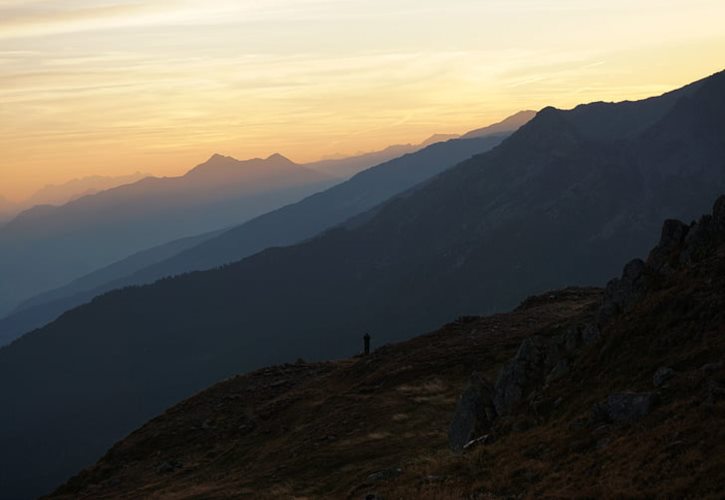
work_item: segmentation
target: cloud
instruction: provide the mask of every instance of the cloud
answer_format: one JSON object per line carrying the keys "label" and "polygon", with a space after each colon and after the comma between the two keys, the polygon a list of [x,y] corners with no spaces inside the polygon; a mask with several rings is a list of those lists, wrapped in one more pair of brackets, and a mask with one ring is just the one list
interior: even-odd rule
{"label": "cloud", "polygon": [[185,0],[156,0],[152,2],[71,0],[65,2],[0,0],[0,39],[37,37],[102,30],[159,26],[234,24],[247,23],[268,19],[285,19],[292,15],[310,14],[332,4],[334,0],[265,0],[261,2],[250,0],[211,0],[204,2]]}

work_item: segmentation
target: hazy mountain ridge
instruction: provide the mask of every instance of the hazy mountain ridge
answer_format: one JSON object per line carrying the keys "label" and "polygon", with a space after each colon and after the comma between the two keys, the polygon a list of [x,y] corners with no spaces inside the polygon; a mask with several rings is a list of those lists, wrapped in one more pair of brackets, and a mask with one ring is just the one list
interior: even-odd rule
{"label": "hazy mountain ridge", "polygon": [[[606,131],[601,139],[579,131],[567,111],[547,109],[496,148],[471,159],[374,210],[375,214],[350,227],[339,227],[297,246],[267,250],[220,270],[193,273],[104,295],[0,350],[0,392],[7,397],[13,412],[0,416],[3,481],[39,485],[38,476],[22,476],[22,471],[48,471],[49,481],[98,454],[103,446],[174,402],[230,374],[298,357],[325,358],[357,351],[360,331],[371,330],[380,343],[402,339],[463,314],[491,312],[514,306],[526,295],[564,285],[603,283],[627,258],[647,252],[664,217],[697,217],[723,188],[725,105],[725,77],[722,72],[683,92],[672,107],[669,97],[660,101],[665,108],[660,121],[640,132],[613,139]],[[77,455],[73,461],[58,454],[68,439]],[[600,105],[585,108],[585,118],[596,123]],[[45,457],[23,451],[34,447],[42,443]],[[20,393],[11,381],[28,380]],[[26,359],[43,361],[29,368]],[[82,416],[72,409],[84,407]]]}
{"label": "hazy mountain ridge", "polygon": [[17,202],[11,202],[0,196],[0,218],[7,222],[24,211],[39,205],[62,205],[75,199],[119,186],[137,181],[150,175],[140,172],[127,175],[115,176],[102,176],[98,175],[72,179],[61,184],[48,184],[21,201]]}
{"label": "hazy mountain ridge", "polygon": [[[516,113],[515,118],[477,130],[477,138],[434,143],[420,150],[383,163],[355,175],[352,179],[298,202],[261,216],[214,238],[206,238],[197,245],[182,244],[179,252],[170,252],[166,259],[151,263],[136,258],[140,265],[131,265],[127,262],[119,263],[110,274],[102,270],[75,281],[67,286],[38,296],[21,304],[17,311],[0,321],[0,345],[50,321],[69,308],[87,302],[93,297],[107,291],[125,286],[150,283],[160,278],[191,271],[208,269],[238,260],[268,247],[294,244],[370,208],[473,155],[491,149],[523,123],[527,114]],[[229,158],[216,154],[213,160],[217,163],[229,162]],[[125,274],[117,272],[119,268],[129,269]],[[281,163],[289,161],[279,156]]]}
{"label": "hazy mountain ridge", "polygon": [[215,156],[183,176],[163,178],[149,177],[75,200],[58,207],[38,206],[22,213],[0,228],[0,272],[5,278],[0,285],[0,311],[4,311],[39,292],[65,284],[70,280],[123,258],[130,254],[174,239],[202,233],[239,223],[334,184],[337,180],[274,156],[265,160],[257,159],[244,162],[225,157]]}
{"label": "hazy mountain ridge", "polygon": [[61,205],[78,198],[123,185],[135,182],[151,175],[149,173],[136,172],[131,174],[118,176],[104,176],[96,175],[72,179],[61,184],[53,184],[47,185],[35,192],[22,203],[24,206],[47,205]]}
{"label": "hazy mountain ridge", "polygon": [[508,130],[517,129],[527,123],[534,118],[537,113],[536,111],[528,110],[524,110],[518,112],[511,116],[494,125],[470,131],[459,137],[462,139],[468,139],[480,137],[484,135],[504,132]]}
{"label": "hazy mountain ridge", "polygon": [[454,134],[435,134],[419,144],[408,144],[392,145],[378,151],[360,153],[350,156],[344,155],[340,157],[324,159],[317,161],[305,164],[309,168],[332,175],[347,178],[351,177],[375,165],[389,161],[401,156],[415,152],[437,142],[441,142],[455,138]]}

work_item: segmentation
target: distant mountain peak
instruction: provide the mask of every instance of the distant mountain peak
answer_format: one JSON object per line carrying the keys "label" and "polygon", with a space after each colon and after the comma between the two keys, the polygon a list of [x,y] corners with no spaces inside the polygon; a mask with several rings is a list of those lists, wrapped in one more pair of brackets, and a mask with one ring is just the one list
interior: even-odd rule
{"label": "distant mountain peak", "polygon": [[273,153],[264,160],[267,162],[271,162],[277,164],[296,165],[296,163],[291,160],[283,155],[279,153]]}
{"label": "distant mountain peak", "polygon": [[518,129],[527,123],[536,116],[537,112],[530,110],[522,110],[506,118],[501,121],[479,129],[473,130],[461,136],[462,139],[470,139],[492,134],[501,133],[512,132]]}
{"label": "distant mountain peak", "polygon": [[420,144],[423,146],[427,146],[439,142],[443,142],[460,137],[458,134],[446,134],[438,133],[432,135],[427,139]]}
{"label": "distant mountain peak", "polygon": [[223,155],[218,153],[214,153],[204,164],[206,164],[218,162],[223,161],[236,160],[236,159],[230,156]]}

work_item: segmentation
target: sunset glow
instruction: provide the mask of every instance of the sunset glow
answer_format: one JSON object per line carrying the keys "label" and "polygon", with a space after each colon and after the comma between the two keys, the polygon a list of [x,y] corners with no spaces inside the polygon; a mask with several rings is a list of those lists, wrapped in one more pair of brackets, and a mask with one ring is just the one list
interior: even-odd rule
{"label": "sunset glow", "polygon": [[379,148],[394,143],[420,142],[433,133],[461,133],[490,123],[522,109],[538,109],[547,105],[567,107],[586,101],[634,99],[658,94],[723,69],[725,3],[721,0],[609,0],[563,0],[542,2],[535,0],[397,0],[393,3],[376,0],[161,0],[147,3],[127,0],[0,0],[0,191],[0,195],[18,200],[44,184],[90,174],[118,175],[143,170],[159,175],[177,175],[216,152],[243,158],[268,155],[278,151],[299,162]]}

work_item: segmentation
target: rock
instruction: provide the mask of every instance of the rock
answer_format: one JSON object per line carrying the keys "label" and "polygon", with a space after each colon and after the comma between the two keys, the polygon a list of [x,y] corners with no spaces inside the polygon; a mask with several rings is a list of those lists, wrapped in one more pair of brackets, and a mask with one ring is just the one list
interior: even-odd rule
{"label": "rock", "polygon": [[169,462],[164,462],[157,466],[156,471],[159,474],[167,474],[175,471],[176,470],[181,468],[183,466],[179,463],[174,461],[167,461]]}
{"label": "rock", "polygon": [[369,493],[364,496],[364,500],[384,500],[384,497],[379,495],[376,493]]}
{"label": "rock", "polygon": [[650,252],[647,263],[652,269],[658,272],[667,272],[671,270],[673,266],[674,258],[679,252],[690,228],[681,221],[674,219],[669,219],[664,222],[662,229],[660,240],[656,247]]}
{"label": "rock", "polygon": [[717,232],[711,215],[704,215],[697,223],[693,224],[686,238],[679,257],[680,264],[690,264],[701,260],[712,253],[718,240]]}
{"label": "rock", "polygon": [[714,204],[712,216],[713,218],[713,223],[717,231],[723,235],[725,235],[725,195],[718,197]]}
{"label": "rock", "polygon": [[599,323],[605,323],[616,315],[629,309],[643,296],[646,290],[646,283],[645,276],[646,264],[640,259],[634,259],[625,266],[621,277],[611,280],[607,285],[605,289],[603,302],[599,312]]}
{"label": "rock", "polygon": [[545,384],[550,384],[555,381],[569,374],[570,371],[568,359],[562,359],[555,366],[547,376]]}
{"label": "rock", "polygon": [[467,443],[489,432],[497,415],[493,401],[493,388],[480,373],[474,372],[467,386],[459,398],[453,418],[449,428],[448,438],[450,448],[455,452],[461,452]]}
{"label": "rock", "polygon": [[545,371],[546,347],[546,339],[531,337],[523,340],[516,354],[512,360],[506,363],[499,373],[495,387],[494,406],[498,415],[509,414],[516,404],[523,400],[541,378]]}
{"label": "rock", "polygon": [[674,370],[668,367],[661,367],[656,370],[653,376],[653,385],[656,387],[661,387],[674,376]]}
{"label": "rock", "polygon": [[648,392],[646,393],[634,393],[628,392],[609,395],[606,401],[596,404],[592,409],[592,420],[596,422],[604,421],[618,423],[631,423],[649,414],[656,403],[656,394]]}
{"label": "rock", "polygon": [[[563,335],[556,337],[530,337],[523,340],[514,358],[503,366],[498,376],[495,387],[494,405],[498,415],[508,415],[518,403],[526,399],[537,389],[545,384],[550,384],[569,374],[571,365],[570,358],[576,356],[581,349],[599,339],[600,335],[598,325],[591,323],[568,328]],[[629,276],[635,279],[637,269],[628,269]]]}

